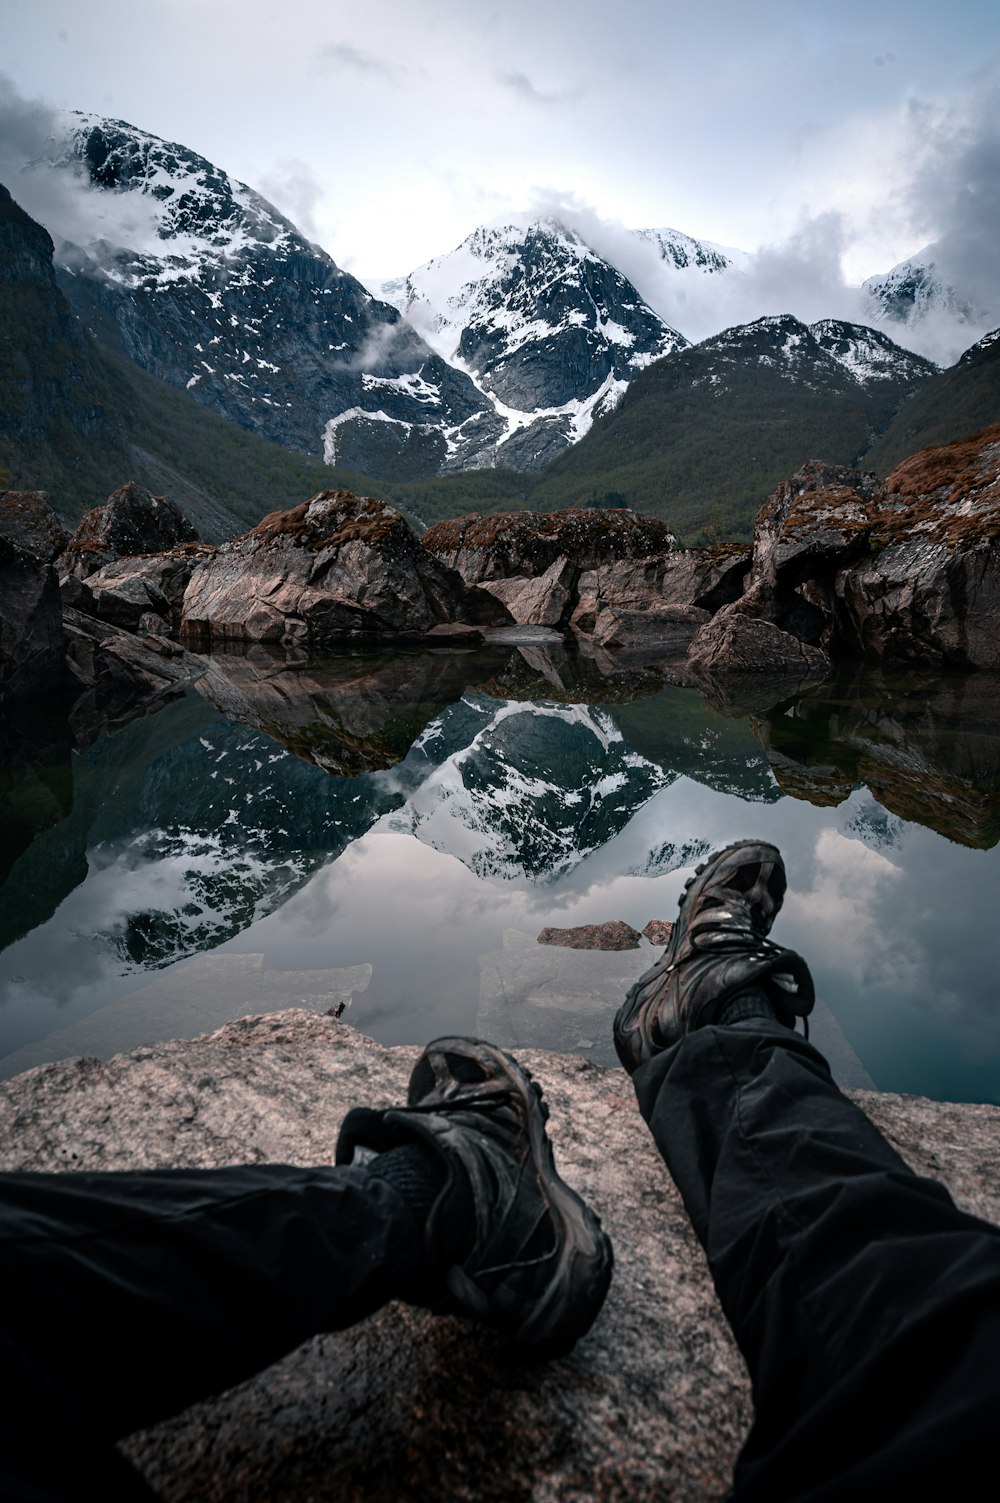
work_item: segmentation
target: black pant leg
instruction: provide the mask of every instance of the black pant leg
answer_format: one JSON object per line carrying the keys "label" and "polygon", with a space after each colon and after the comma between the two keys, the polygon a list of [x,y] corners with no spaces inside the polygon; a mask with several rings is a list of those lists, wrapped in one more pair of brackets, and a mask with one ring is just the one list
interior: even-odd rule
{"label": "black pant leg", "polygon": [[641,1068],[634,1077],[639,1102],[705,1248],[720,1299],[750,1369],[757,1417],[737,1467],[735,1497],[740,1500],[883,1498],[905,1484],[946,1485],[949,1492],[974,1491],[975,1466],[986,1456],[1000,1403],[1000,1230],[958,1210],[941,1185],[913,1174],[871,1123],[835,1086],[820,1053],[778,1024],[700,1029]]}
{"label": "black pant leg", "polygon": [[[239,1166],[231,1169],[110,1174],[0,1174],[0,1339],[10,1395],[1,1424],[7,1432],[0,1472],[4,1498],[93,1498],[86,1476],[119,1469],[112,1441],[254,1374],[317,1332],[347,1327],[412,1286],[422,1273],[423,1237],[405,1203],[388,1183],[350,1167]],[[39,1446],[36,1435],[58,1435],[61,1420],[71,1441],[63,1459]],[[104,1496],[130,1496],[108,1483]],[[88,1450],[77,1467],[74,1450]]]}

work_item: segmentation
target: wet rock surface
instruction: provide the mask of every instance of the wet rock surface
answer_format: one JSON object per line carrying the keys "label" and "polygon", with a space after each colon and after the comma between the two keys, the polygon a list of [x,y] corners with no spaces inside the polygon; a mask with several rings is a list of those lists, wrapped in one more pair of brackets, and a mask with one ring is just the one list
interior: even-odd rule
{"label": "wet rock surface", "polygon": [[[630,1083],[621,1070],[602,1070],[577,1057],[527,1051],[520,1056],[540,1081],[552,1108],[550,1128],[561,1173],[596,1206],[614,1242],[617,1268],[598,1323],[567,1359],[535,1366],[511,1355],[497,1336],[464,1322],[393,1304],[351,1331],[316,1338],[247,1383],[126,1440],[123,1447],[161,1496],[174,1500],[282,1499],[311,1496],[396,1503],[402,1477],[409,1499],[439,1499],[446,1457],[448,1497],[460,1500],[584,1499],[600,1503],[637,1498],[706,1500],[723,1494],[751,1416],[748,1384],[687,1217],[637,1112]],[[0,1087],[4,1169],[115,1169],[257,1162],[329,1163],[340,1120],[353,1105],[383,1106],[402,1100],[416,1048],[385,1049],[334,1020],[300,1011],[236,1021],[208,1038],[143,1047],[103,1063],[86,1059],[39,1067]],[[859,1093],[856,1098],[914,1167],[944,1180],[961,1205],[983,1217],[1000,1219],[1000,1109]]]}

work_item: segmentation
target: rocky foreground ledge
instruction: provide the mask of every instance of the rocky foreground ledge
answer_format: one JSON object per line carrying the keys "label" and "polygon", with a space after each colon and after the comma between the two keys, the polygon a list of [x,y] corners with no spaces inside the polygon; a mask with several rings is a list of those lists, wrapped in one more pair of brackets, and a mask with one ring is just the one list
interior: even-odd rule
{"label": "rocky foreground ledge", "polygon": [[[608,1301],[595,1327],[568,1359],[536,1366],[510,1356],[498,1338],[458,1319],[439,1319],[396,1304],[350,1332],[316,1338],[250,1382],[123,1443],[161,1496],[182,1501],[327,1499],[373,1503],[440,1499],[532,1503],[554,1500],[710,1499],[723,1493],[750,1417],[748,1382],[681,1203],[639,1117],[627,1077],[572,1055],[523,1052],[552,1105],[551,1130],[561,1171],[597,1207],[615,1243],[616,1271]],[[143,1047],[105,1062],[87,1058],[37,1067],[0,1087],[0,1166],[9,1169],[114,1169],[270,1161],[329,1163],[340,1119],[354,1104],[383,1105],[402,1100],[416,1048],[384,1048],[345,1025],[316,1014],[293,1011],[237,1021],[204,1038]],[[1000,1109],[861,1092],[852,1094],[915,1168],[944,1180],[962,1207],[1000,1221]]]}

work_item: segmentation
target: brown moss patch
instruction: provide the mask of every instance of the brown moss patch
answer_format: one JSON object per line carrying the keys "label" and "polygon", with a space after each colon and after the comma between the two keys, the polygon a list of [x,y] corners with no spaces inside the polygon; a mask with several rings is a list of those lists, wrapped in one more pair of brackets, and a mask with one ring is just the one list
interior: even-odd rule
{"label": "brown moss patch", "polygon": [[[358,497],[349,490],[322,491],[293,509],[272,512],[238,541],[255,540],[266,543],[287,539],[304,548],[314,551],[338,547],[352,541],[362,541],[375,548],[391,535],[411,537],[410,530],[400,513],[380,500],[369,497]],[[316,512],[317,503],[325,503],[324,509]]]}
{"label": "brown moss patch", "polygon": [[[982,451],[992,445],[1000,445],[1000,424],[994,424],[953,443],[921,450],[902,462],[888,476],[884,489],[886,494],[924,495],[946,489],[949,500],[967,491],[983,478],[981,472]],[[994,465],[993,476],[997,473]]]}

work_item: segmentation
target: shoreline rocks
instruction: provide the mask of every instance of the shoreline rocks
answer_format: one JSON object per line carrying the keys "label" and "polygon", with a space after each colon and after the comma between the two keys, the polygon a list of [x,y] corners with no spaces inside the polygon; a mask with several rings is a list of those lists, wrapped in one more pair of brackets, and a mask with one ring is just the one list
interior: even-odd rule
{"label": "shoreline rocks", "polygon": [[991,669],[1000,658],[1000,430],[1000,423],[957,443],[923,451],[900,464],[884,484],[860,471],[810,462],[774,492],[757,516],[752,548],[680,549],[665,523],[628,511],[515,512],[437,523],[418,540],[399,511],[376,498],[325,490],[293,509],[269,514],[256,528],[215,548],[200,542],[179,509],[130,482],[85,517],[68,544],[42,492],[0,494],[0,566],[9,580],[0,631],[0,689],[10,699],[45,692],[59,680],[62,630],[49,576],[54,566],[62,583],[62,606],[140,636],[178,640],[199,653],[263,644],[295,652],[322,652],[349,644],[423,644],[462,649],[505,629],[561,634],[588,655],[663,660],[708,692],[739,698],[740,684],[755,703],[766,681],[806,685],[846,659]]}

